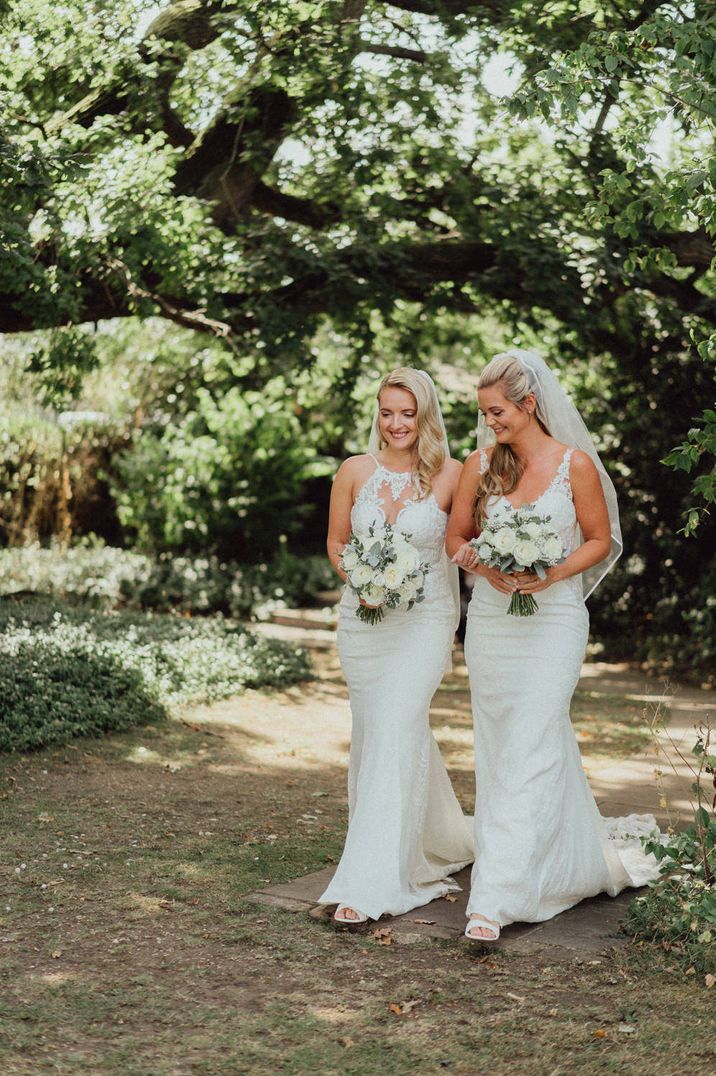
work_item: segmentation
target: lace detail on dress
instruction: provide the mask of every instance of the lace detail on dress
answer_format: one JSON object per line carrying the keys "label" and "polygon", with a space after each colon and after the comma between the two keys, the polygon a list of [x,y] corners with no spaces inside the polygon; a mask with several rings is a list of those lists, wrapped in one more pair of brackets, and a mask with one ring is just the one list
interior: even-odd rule
{"label": "lace detail on dress", "polygon": [[570,468],[571,460],[574,449],[569,446],[566,450],[552,482],[546,492],[559,489],[572,500],[572,492],[570,480]]}
{"label": "lace detail on dress", "polygon": [[486,449],[483,448],[479,450],[479,461],[480,475],[482,475],[488,470],[489,460]]}
{"label": "lace detail on dress", "polygon": [[[443,549],[448,516],[440,507],[432,493],[420,500],[416,492],[410,497],[401,500],[401,496],[415,480],[412,472],[392,472],[376,461],[376,468],[357,493],[351,512],[351,523],[354,533],[366,533],[370,526],[391,522],[407,537],[418,550],[423,560],[431,564],[432,569],[426,577],[425,598],[443,598],[449,589],[447,575],[444,563]],[[396,507],[402,504],[394,518],[390,518]],[[388,492],[392,499],[386,506]]]}

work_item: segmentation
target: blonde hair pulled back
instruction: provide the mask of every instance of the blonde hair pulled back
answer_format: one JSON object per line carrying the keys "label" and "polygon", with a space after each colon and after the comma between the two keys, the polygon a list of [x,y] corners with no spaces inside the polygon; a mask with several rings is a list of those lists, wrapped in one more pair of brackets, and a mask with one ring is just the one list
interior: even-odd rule
{"label": "blonde hair pulled back", "polygon": [[381,381],[377,393],[378,412],[376,419],[379,451],[387,447],[387,442],[381,437],[379,420],[380,398],[382,391],[389,387],[401,388],[410,392],[416,400],[416,422],[418,437],[416,448],[417,462],[415,469],[419,498],[423,499],[431,493],[433,479],[442,467],[447,455],[437,393],[431,379],[422,372],[410,367],[399,367],[386,374]]}
{"label": "blonde hair pulled back", "polygon": [[[540,406],[539,394],[528,369],[513,355],[503,353],[495,355],[482,372],[478,381],[478,390],[498,385],[506,399],[525,411],[525,400],[531,394],[535,394],[536,404],[534,416],[544,431],[551,434]],[[481,529],[485,522],[487,502],[493,497],[506,496],[516,488],[524,472],[524,466],[510,445],[496,443],[491,452],[488,467],[480,477],[475,500],[475,519],[477,528]]]}

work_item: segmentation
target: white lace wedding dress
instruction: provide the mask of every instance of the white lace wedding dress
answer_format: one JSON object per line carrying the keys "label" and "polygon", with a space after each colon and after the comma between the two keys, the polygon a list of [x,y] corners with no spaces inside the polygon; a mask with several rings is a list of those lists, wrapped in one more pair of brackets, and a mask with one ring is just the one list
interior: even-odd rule
{"label": "white lace wedding dress", "polygon": [[[652,815],[607,820],[600,815],[582,768],[579,750],[570,720],[570,702],[579,677],[588,633],[588,617],[579,576],[556,583],[535,596],[540,609],[526,618],[506,614],[509,598],[478,576],[469,609],[465,648],[472,694],[476,758],[475,859],[468,913],[479,913],[503,926],[515,921],[536,922],[546,920],[583,899],[603,891],[615,896],[624,887],[642,885],[659,874],[654,857],[645,853],[638,837],[658,830]],[[569,477],[572,449],[567,449],[552,483],[532,505],[542,515],[550,515],[569,553],[577,543],[577,524]],[[505,497],[493,499],[487,514],[508,517],[515,509]],[[481,472],[488,466],[487,454],[482,451]]]}
{"label": "white lace wedding dress", "polygon": [[429,704],[449,663],[456,623],[455,606],[448,579],[443,548],[447,518],[432,494],[419,501],[411,474],[389,471],[373,457],[377,466],[360,490],[351,511],[352,530],[365,533],[370,525],[393,521],[432,566],[425,583],[425,601],[410,610],[398,608],[387,612],[383,620],[372,627],[357,618],[357,596],[346,587],[339,606],[338,651],[350,694],[352,729],[349,768],[349,829],[337,872],[319,902],[345,904],[375,919],[385,913],[396,916],[459,888],[448,876],[472,861],[472,840],[468,823],[455,796],[442,759],[428,724]]}

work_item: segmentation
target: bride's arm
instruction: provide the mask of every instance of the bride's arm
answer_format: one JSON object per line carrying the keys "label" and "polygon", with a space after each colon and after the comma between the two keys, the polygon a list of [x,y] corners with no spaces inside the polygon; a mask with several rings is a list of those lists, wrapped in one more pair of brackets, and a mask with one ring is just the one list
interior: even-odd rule
{"label": "bride's arm", "polygon": [[537,592],[558,581],[577,575],[603,560],[609,553],[611,546],[611,537],[609,515],[598,471],[594,463],[586,453],[576,450],[570,464],[570,481],[577,520],[583,536],[583,543],[561,563],[547,570],[547,580],[541,581],[530,573],[516,577],[520,583],[519,588],[522,593]]}
{"label": "bride's arm", "polygon": [[456,563],[468,570],[473,570],[477,559],[473,549],[468,544],[477,534],[474,517],[474,501],[480,473],[480,461],[478,452],[473,452],[467,459],[462,469],[458,486],[453,498],[445,544],[448,556]]}
{"label": "bride's arm", "polygon": [[333,483],[330,501],[327,546],[329,560],[343,581],[348,577],[340,566],[340,558],[351,533],[351,513],[355,475],[353,460],[346,460],[338,470]]}
{"label": "bride's arm", "polygon": [[475,495],[480,477],[481,453],[477,450],[469,456],[463,467],[459,485],[454,499],[446,537],[446,551],[453,561],[465,570],[485,578],[493,588],[504,594],[512,594],[516,588],[514,577],[503,575],[498,569],[489,567],[479,562],[475,551],[469,543],[478,534],[474,516]]}

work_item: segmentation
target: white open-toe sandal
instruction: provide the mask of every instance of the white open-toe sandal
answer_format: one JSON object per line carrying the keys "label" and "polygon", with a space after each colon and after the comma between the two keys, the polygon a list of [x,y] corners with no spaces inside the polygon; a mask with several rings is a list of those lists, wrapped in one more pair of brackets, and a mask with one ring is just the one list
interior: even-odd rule
{"label": "white open-toe sandal", "polygon": [[[465,935],[470,941],[482,944],[491,944],[499,940],[500,935],[500,926],[477,913],[469,918],[465,930]],[[491,931],[491,936],[484,937],[476,936],[470,932],[475,927]]]}
{"label": "white open-toe sandal", "polygon": [[[349,905],[343,904],[339,904],[336,909],[333,918],[336,923],[349,926],[354,925],[358,925],[367,922],[368,916],[360,912],[356,909]],[[340,913],[349,910],[354,912],[356,917],[347,918]]]}

